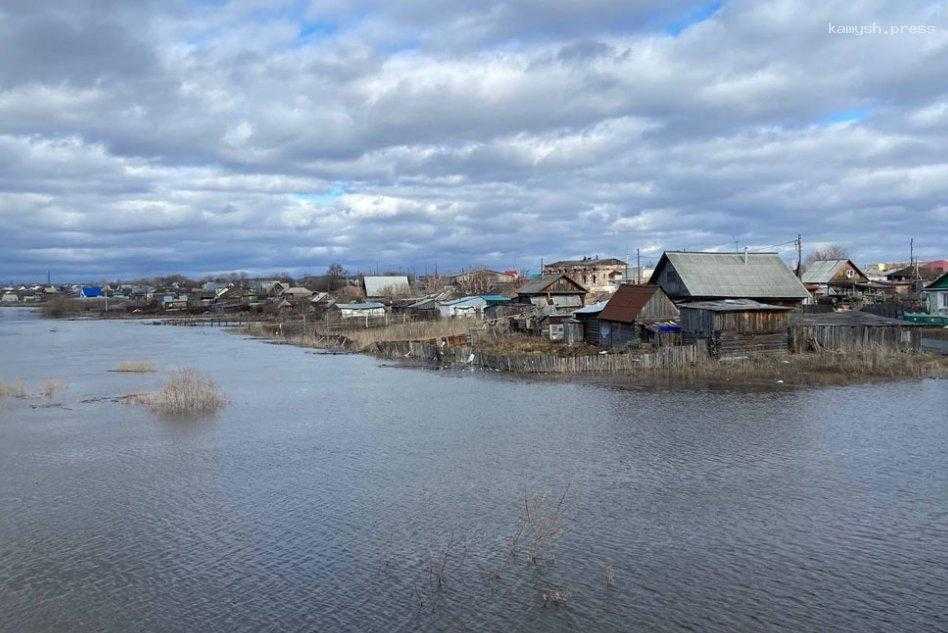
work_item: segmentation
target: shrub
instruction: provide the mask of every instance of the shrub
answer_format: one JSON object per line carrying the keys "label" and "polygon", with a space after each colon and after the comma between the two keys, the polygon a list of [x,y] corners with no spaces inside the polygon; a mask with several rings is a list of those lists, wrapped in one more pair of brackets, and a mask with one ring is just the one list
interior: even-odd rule
{"label": "shrub", "polygon": [[214,381],[191,368],[174,371],[161,389],[155,392],[134,395],[131,399],[161,414],[171,416],[194,416],[214,413],[226,404],[226,400]]}

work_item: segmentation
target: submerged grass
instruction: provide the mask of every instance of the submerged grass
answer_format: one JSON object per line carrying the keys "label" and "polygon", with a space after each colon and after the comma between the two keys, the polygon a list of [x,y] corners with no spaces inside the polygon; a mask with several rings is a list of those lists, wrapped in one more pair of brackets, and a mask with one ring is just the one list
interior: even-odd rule
{"label": "submerged grass", "polygon": [[123,361],[112,371],[123,373],[148,373],[156,371],[154,365],[149,361]]}
{"label": "submerged grass", "polygon": [[447,337],[467,336],[472,326],[472,322],[464,319],[445,319],[433,321],[411,321],[367,328],[344,327],[331,329],[319,327],[311,331],[302,331],[301,324],[261,323],[251,323],[243,326],[238,330],[241,334],[266,338],[292,344],[310,347],[342,347],[351,351],[365,351],[380,343],[398,341],[432,341]]}
{"label": "submerged grass", "polygon": [[175,371],[158,391],[129,396],[131,400],[163,415],[179,417],[188,417],[212,414],[224,406],[227,401],[214,381],[193,369],[188,368]]}
{"label": "submerged grass", "polygon": [[686,366],[656,368],[641,376],[672,382],[720,384],[752,384],[782,382],[794,384],[840,384],[881,379],[948,377],[948,358],[922,353],[898,350],[880,346],[865,347],[823,351],[815,353],[771,353],[717,361],[709,359]]}

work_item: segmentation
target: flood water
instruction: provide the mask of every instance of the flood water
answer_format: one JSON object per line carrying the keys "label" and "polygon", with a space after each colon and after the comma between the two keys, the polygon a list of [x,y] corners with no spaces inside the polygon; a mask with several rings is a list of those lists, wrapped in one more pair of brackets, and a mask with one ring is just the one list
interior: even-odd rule
{"label": "flood water", "polygon": [[[489,374],[390,367],[364,356],[328,356],[249,339],[210,328],[178,328],[126,322],[45,321],[22,309],[0,309],[0,382],[22,380],[32,392],[45,379],[61,379],[67,388],[53,397],[8,398],[0,403],[0,631],[16,631],[927,631],[944,630],[948,613],[948,382],[931,380],[845,387],[757,390],[662,390],[518,379]],[[231,403],[210,420],[168,420],[132,405],[100,399],[156,388],[174,367],[194,367],[216,379]],[[542,565],[507,553],[524,498],[546,493],[550,513],[563,493],[560,539],[545,546]],[[128,360],[152,360],[158,373],[122,374],[108,371]],[[543,604],[543,594],[555,590],[567,596],[565,604]]]}

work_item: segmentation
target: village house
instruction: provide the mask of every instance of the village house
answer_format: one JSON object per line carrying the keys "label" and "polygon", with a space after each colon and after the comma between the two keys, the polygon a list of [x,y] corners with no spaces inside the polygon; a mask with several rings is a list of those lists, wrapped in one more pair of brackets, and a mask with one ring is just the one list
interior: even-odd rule
{"label": "village house", "polygon": [[605,347],[616,347],[644,342],[658,342],[664,334],[678,333],[678,326],[674,322],[679,316],[678,309],[661,288],[653,285],[643,285],[623,284],[609,300],[597,318],[598,324],[598,345]]}
{"label": "village house", "polygon": [[809,298],[810,294],[794,274],[775,253],[666,251],[661,257],[649,282],[659,286],[675,303],[711,300],[736,299],[750,299],[774,305],[796,307]]}
{"label": "village house", "polygon": [[923,289],[922,293],[926,302],[926,310],[929,315],[934,315],[948,317],[948,273],[944,273],[939,277]]}
{"label": "village house", "polygon": [[369,299],[388,298],[400,296],[409,296],[411,292],[409,281],[407,276],[393,276],[364,276],[362,280],[362,288],[364,292],[364,296]]}
{"label": "village house", "polygon": [[11,291],[8,291],[3,293],[0,297],[0,301],[4,303],[15,303],[19,302],[19,296],[15,293]]}
{"label": "village house", "polygon": [[585,296],[588,290],[571,278],[563,274],[542,275],[539,279],[529,281],[517,291],[516,296],[518,302],[528,304],[545,309],[551,309],[555,311],[571,311],[583,306]]}
{"label": "village house", "polygon": [[583,327],[583,340],[588,343],[594,345],[600,345],[600,323],[598,318],[608,301],[599,301],[585,306],[574,311],[572,316],[581,323]]}
{"label": "village house", "polygon": [[877,282],[875,287],[866,274],[849,259],[835,259],[833,260],[822,260],[811,262],[803,273],[801,280],[814,299],[827,298],[835,303],[849,299],[859,298],[871,291],[873,287],[880,288]]}
{"label": "village house", "polygon": [[306,288],[299,286],[291,287],[284,290],[280,295],[282,299],[292,301],[290,302],[306,300],[313,295],[313,292]]}
{"label": "village house", "polygon": [[710,357],[717,358],[753,353],[787,350],[789,346],[789,319],[790,307],[765,304],[749,299],[725,299],[684,303],[679,305],[680,314],[679,321],[683,333],[689,340],[705,340]]}
{"label": "village house", "polygon": [[590,292],[614,292],[625,277],[628,267],[627,263],[617,258],[608,258],[604,259],[585,257],[578,260],[564,260],[551,263],[543,266],[543,275],[565,275],[579,283]]}

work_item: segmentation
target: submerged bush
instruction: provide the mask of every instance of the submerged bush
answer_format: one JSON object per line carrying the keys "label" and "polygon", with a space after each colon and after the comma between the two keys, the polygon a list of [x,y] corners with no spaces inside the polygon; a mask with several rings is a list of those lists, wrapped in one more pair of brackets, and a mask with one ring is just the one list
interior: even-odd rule
{"label": "submerged bush", "polygon": [[188,368],[174,371],[159,391],[135,395],[131,399],[161,414],[171,416],[194,416],[214,413],[226,404],[226,400],[214,381],[193,369]]}
{"label": "submerged bush", "polygon": [[114,371],[124,373],[149,373],[155,371],[154,365],[149,361],[123,361],[118,365]]}

